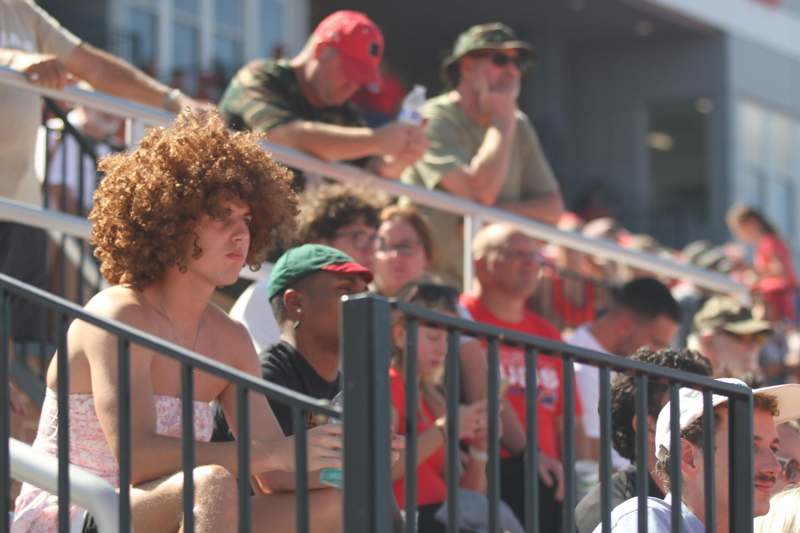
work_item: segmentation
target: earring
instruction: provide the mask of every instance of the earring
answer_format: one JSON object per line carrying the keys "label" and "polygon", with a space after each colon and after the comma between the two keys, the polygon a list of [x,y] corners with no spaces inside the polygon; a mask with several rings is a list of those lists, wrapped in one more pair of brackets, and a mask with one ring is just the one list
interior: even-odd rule
{"label": "earring", "polygon": [[293,329],[297,330],[296,329],[300,326],[302,320],[298,319],[294,321],[292,325]]}

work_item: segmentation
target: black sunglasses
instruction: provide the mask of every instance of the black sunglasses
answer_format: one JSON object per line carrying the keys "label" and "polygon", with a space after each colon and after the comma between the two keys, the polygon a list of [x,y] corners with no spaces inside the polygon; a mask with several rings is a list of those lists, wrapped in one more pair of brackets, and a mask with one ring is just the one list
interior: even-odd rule
{"label": "black sunglasses", "polygon": [[405,285],[397,294],[396,299],[403,302],[421,304],[425,306],[441,306],[450,311],[455,312],[457,308],[459,295],[459,291],[451,286],[427,282],[412,282]]}
{"label": "black sunglasses", "polygon": [[521,73],[527,71],[533,64],[531,58],[524,54],[517,55],[515,58],[501,52],[480,52],[473,55],[476,57],[489,59],[493,65],[502,68],[506,67],[513,63]]}

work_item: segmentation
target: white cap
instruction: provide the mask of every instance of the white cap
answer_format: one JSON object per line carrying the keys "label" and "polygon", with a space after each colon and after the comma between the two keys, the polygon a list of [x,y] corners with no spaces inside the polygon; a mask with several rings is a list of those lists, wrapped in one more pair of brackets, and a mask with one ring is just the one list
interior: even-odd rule
{"label": "white cap", "polygon": [[[778,424],[790,420],[800,418],[800,384],[786,384],[766,387],[753,390],[753,394],[766,394],[776,398],[778,405],[779,415],[775,417],[775,423]],[[679,427],[682,431],[703,414],[703,391],[682,386],[679,390]],[[666,402],[660,412],[657,419],[655,434],[655,449],[656,457],[660,459],[664,452],[668,452],[670,448],[670,402]],[[727,396],[712,394],[712,408],[728,401]],[[747,387],[746,383],[736,378],[718,378],[717,381]]]}

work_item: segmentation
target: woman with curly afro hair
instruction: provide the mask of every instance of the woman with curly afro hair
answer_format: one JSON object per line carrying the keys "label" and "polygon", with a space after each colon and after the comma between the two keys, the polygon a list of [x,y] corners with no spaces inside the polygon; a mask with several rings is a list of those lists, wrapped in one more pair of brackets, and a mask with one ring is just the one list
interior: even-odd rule
{"label": "woman with curly afro hair", "polygon": [[[289,185],[291,175],[261,148],[256,133],[230,133],[216,114],[199,117],[186,111],[169,128],[152,128],[134,151],[106,157],[99,166],[106,175],[94,197],[91,239],[104,276],[114,285],[96,295],[85,308],[98,316],[122,322],[261,378],[260,365],[246,330],[209,301],[216,287],[234,283],[243,265],[258,269],[268,247],[293,227],[298,202]],[[181,364],[134,343],[130,355],[131,395],[131,504],[134,529],[151,533],[182,530],[181,417]],[[118,428],[117,337],[77,319],[68,329],[70,461],[118,486]],[[236,435],[236,386],[204,372],[194,372],[194,416],[196,444],[195,493],[195,532],[220,532],[237,524],[237,444],[209,442],[213,425],[212,401],[218,401]],[[261,473],[294,470],[294,440],[284,435],[262,394],[250,394],[251,472],[256,473],[254,486],[262,488]],[[16,504],[14,531],[57,531],[58,498],[26,484]],[[255,495],[251,506],[254,531],[294,531],[295,498],[290,485],[282,492]],[[323,425],[308,431],[308,469],[340,468],[341,425]],[[312,531],[336,531],[341,525],[341,492],[312,483],[309,506]],[[35,448],[54,455],[57,448],[57,369],[55,357],[47,373],[47,392]],[[72,523],[92,532],[93,519],[74,505],[71,510]]]}

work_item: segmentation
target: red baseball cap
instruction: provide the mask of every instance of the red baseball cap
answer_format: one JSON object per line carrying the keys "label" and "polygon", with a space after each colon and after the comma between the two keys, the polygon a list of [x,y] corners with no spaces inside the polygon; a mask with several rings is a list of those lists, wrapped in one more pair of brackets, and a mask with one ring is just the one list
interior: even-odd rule
{"label": "red baseball cap", "polygon": [[333,13],[320,22],[314,31],[313,36],[320,42],[329,44],[337,49],[340,53],[343,67],[348,77],[362,85],[379,83],[381,79],[379,66],[381,61],[384,49],[384,40],[381,32],[374,22],[361,12],[346,10],[341,10]]}

